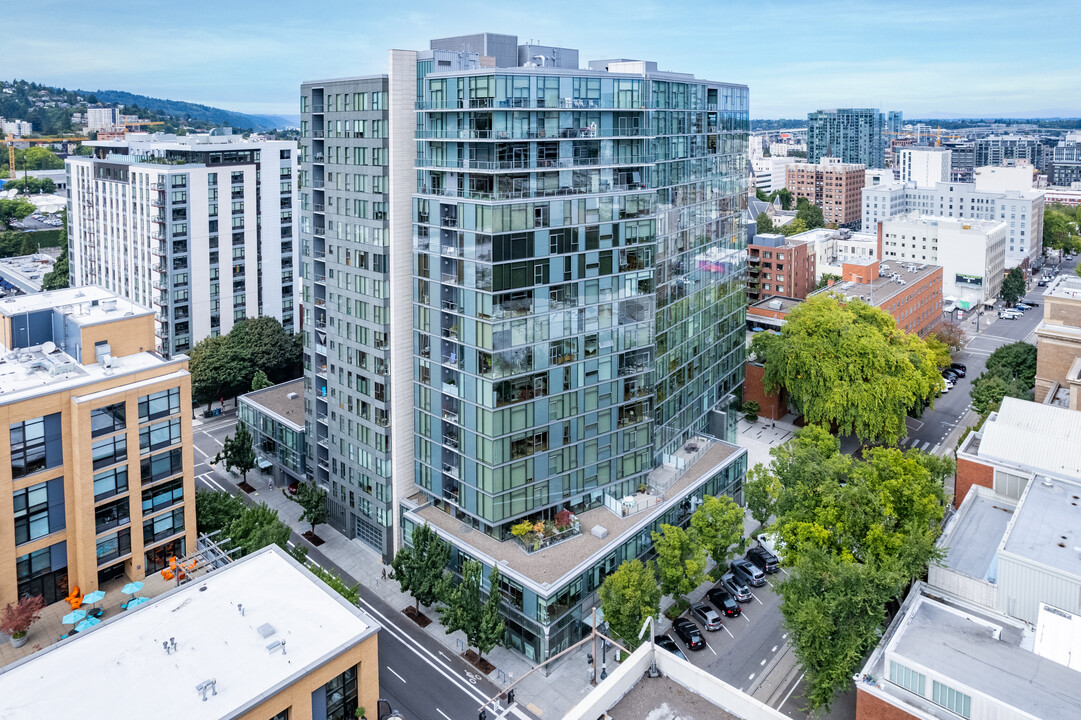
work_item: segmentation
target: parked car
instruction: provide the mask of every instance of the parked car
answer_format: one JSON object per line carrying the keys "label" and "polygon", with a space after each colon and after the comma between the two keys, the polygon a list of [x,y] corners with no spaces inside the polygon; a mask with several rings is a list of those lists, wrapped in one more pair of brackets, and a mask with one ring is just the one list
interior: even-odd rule
{"label": "parked car", "polygon": [[749,587],[741,580],[736,578],[732,573],[727,573],[721,577],[721,584],[734,598],[740,602],[749,602],[752,598]]}
{"label": "parked car", "polygon": [[965,377],[967,372],[967,366],[961,363],[951,363],[950,368],[954,371],[961,377]]}
{"label": "parked car", "polygon": [[766,584],[766,581],[764,572],[748,561],[744,559],[735,559],[730,564],[730,571],[737,577],[753,587],[760,587]]}
{"label": "parked car", "polygon": [[774,574],[780,570],[780,566],[779,559],[771,552],[765,548],[760,546],[749,548],[744,558],[752,563],[764,572],[768,574]]}
{"label": "parked car", "polygon": [[1015,305],[1013,309],[1023,314],[1028,308],[1026,305],[1019,303]]}
{"label": "parked car", "polygon": [[705,603],[698,603],[691,606],[691,615],[703,625],[707,631],[716,631],[720,629],[722,624],[720,616],[710,607]]}
{"label": "parked car", "polygon": [[688,659],[686,655],[681,651],[676,643],[667,635],[655,635],[654,641],[657,646],[670,652],[684,660]]}
{"label": "parked car", "polygon": [[691,620],[684,618],[677,618],[673,623],[673,630],[690,650],[699,650],[703,648],[705,643],[698,627]]}
{"label": "parked car", "polygon": [[998,313],[998,317],[1001,319],[1008,319],[1012,320],[1016,319],[1021,316],[1020,314],[1015,311],[1007,310],[1003,310]]}
{"label": "parked car", "polygon": [[710,602],[727,617],[737,617],[742,613],[740,605],[726,589],[722,586],[718,586],[708,591],[706,595]]}
{"label": "parked car", "polygon": [[1041,279],[1037,282],[1038,287],[1046,287],[1048,283],[1047,284],[1047,280]]}
{"label": "parked car", "polygon": [[1036,308],[1040,306],[1038,302],[1031,301],[1025,300],[1019,304],[1023,305],[1028,308]]}
{"label": "parked car", "polygon": [[946,393],[954,387],[954,383],[949,379],[944,377],[944,388],[941,392]]}
{"label": "parked car", "polygon": [[784,550],[783,543],[775,533],[763,533],[756,536],[756,539],[759,545],[777,557],[779,561],[783,561],[784,555]]}
{"label": "parked car", "polygon": [[941,374],[943,378],[955,383],[959,379],[960,375],[956,372],[951,369],[944,369]]}

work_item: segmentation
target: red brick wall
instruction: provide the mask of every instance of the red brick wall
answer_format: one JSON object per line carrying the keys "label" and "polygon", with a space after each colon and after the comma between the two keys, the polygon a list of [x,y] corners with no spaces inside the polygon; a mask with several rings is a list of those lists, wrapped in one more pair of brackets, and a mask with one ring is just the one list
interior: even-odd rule
{"label": "red brick wall", "polygon": [[855,720],[913,720],[917,717],[861,689],[857,683],[857,703]]}
{"label": "red brick wall", "polygon": [[955,489],[954,506],[958,508],[973,485],[978,485],[989,488],[993,488],[993,478],[994,472],[993,467],[964,458],[958,457],[957,462]]}
{"label": "red brick wall", "polygon": [[745,380],[743,392],[744,401],[756,401],[760,407],[759,416],[771,419],[781,419],[787,412],[787,405],[785,401],[783,391],[778,395],[767,394],[764,389],[763,381],[764,375],[764,366],[751,363],[745,363]]}

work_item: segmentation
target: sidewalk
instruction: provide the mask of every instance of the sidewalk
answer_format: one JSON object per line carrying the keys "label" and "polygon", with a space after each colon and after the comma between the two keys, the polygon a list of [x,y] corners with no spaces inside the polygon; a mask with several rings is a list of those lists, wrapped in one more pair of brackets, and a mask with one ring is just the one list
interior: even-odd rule
{"label": "sidewalk", "polygon": [[[589,643],[554,663],[548,676],[540,669],[515,687],[517,704],[541,718],[561,718],[591,690],[586,654],[593,651]],[[382,564],[380,555],[359,540],[350,540],[329,525],[321,524],[316,527],[316,533],[325,543],[316,549],[343,570],[351,580],[368,588],[392,607],[399,610],[416,604],[412,596],[402,592],[396,581],[382,579],[383,570],[390,574],[391,568]],[[311,530],[310,525],[300,522],[301,506],[284,494],[282,488],[268,489],[265,479],[253,478],[249,480],[257,490],[247,496],[257,503],[265,503],[278,512],[279,519],[299,534]],[[498,669],[486,678],[498,688],[505,688],[534,667],[521,654],[504,647],[496,647],[484,657]],[[423,630],[445,647],[447,656],[458,655],[464,651],[465,635],[460,631],[447,635],[434,608],[422,607],[423,611],[433,622]],[[608,673],[617,667],[614,649],[608,652]],[[219,467],[219,477],[226,476],[235,485],[238,478]],[[399,625],[420,629],[402,614]],[[598,657],[598,675],[600,671],[600,661]]]}

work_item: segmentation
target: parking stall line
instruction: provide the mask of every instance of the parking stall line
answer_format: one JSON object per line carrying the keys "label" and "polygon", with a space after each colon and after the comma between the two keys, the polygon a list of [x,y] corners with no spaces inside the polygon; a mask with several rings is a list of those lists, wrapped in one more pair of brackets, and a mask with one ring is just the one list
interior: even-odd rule
{"label": "parking stall line", "polygon": [[761,605],[764,605],[761,600],[760,601],[754,593],[751,593],[752,597]]}
{"label": "parking stall line", "polygon": [[705,646],[712,651],[715,656],[717,656],[716,652],[711,646],[708,642],[704,641]]}
{"label": "parking stall line", "polygon": [[729,635],[734,640],[734,636],[728,628],[724,625],[722,625],[722,629],[724,629]]}

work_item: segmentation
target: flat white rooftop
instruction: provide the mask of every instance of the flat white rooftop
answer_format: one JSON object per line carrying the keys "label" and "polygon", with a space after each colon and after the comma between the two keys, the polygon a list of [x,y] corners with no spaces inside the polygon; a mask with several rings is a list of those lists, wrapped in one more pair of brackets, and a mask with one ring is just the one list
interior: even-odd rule
{"label": "flat white rooftop", "polygon": [[1006,536],[1003,551],[1053,569],[1058,573],[1081,579],[1081,524],[1081,484],[1037,475],[1029,484],[1019,504],[1015,518]]}
{"label": "flat white rooftop", "polygon": [[[206,720],[235,717],[277,693],[317,667],[378,631],[377,624],[312,575],[274,545],[128,611],[0,670],[0,720],[57,718],[146,716],[161,720]],[[205,703],[196,686],[213,678],[217,695],[208,692]],[[168,653],[162,646],[173,638],[177,649]]]}
{"label": "flat white rooftop", "polygon": [[955,228],[967,232],[988,233],[1000,227],[1005,227],[1005,223],[1001,221],[969,219],[930,215],[923,215],[917,212],[914,212],[883,220],[884,226],[888,224],[893,225],[898,224],[921,225],[925,226]]}
{"label": "flat white rooftop", "polygon": [[1081,478],[1081,413],[1064,408],[1013,398],[1005,398],[999,410],[988,419],[982,430],[977,456],[984,460],[1017,466],[1044,473],[1070,477]]}
{"label": "flat white rooftop", "polygon": [[91,285],[6,298],[0,301],[0,315],[13,316],[45,310],[60,310],[72,321],[87,326],[134,316],[153,314],[153,310],[133,302],[97,285]]}

